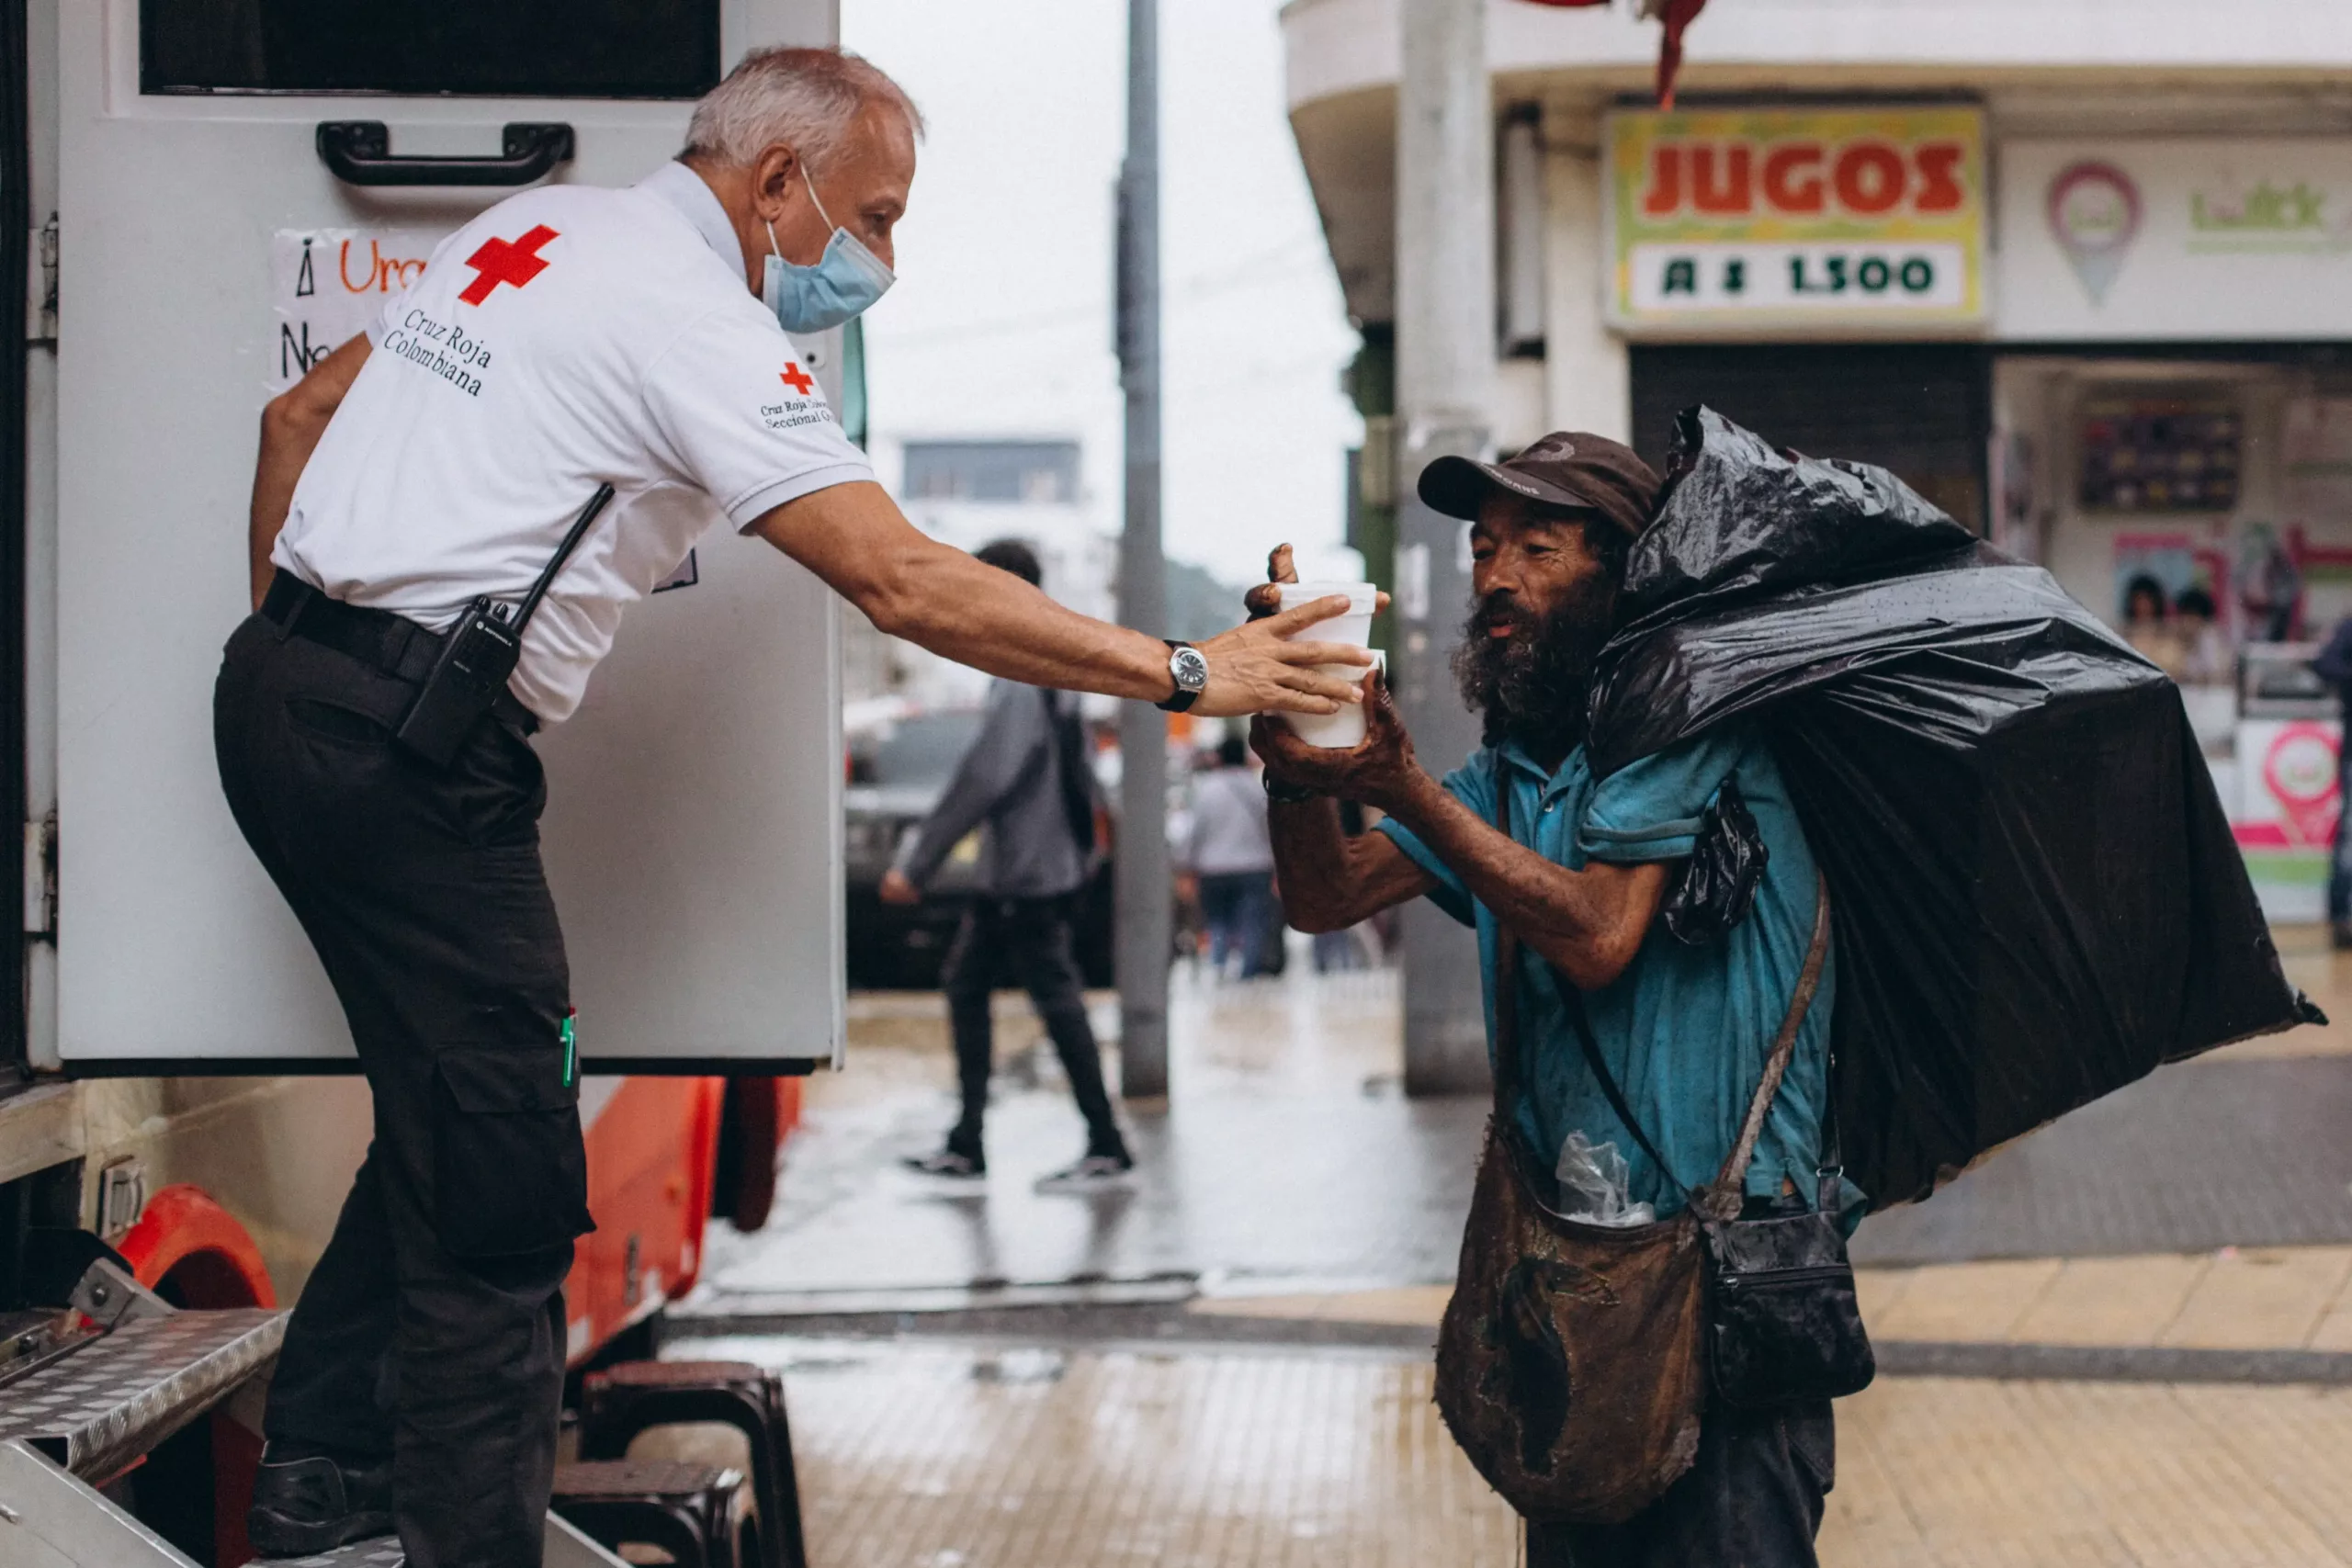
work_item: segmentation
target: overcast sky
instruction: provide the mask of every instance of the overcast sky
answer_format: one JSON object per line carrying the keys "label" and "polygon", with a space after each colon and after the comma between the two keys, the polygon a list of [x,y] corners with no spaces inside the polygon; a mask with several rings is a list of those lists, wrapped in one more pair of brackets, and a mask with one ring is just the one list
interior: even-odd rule
{"label": "overcast sky", "polygon": [[[945,5],[937,0],[842,0],[842,39],[905,84],[930,121],[909,214],[898,231],[899,284],[866,318],[872,433],[886,480],[897,478],[896,442],[928,436],[1075,436],[1083,443],[1089,506],[1107,528],[1119,523],[1122,405],[1111,346],[1112,200],[1125,135],[1125,6],[1114,0],[1022,0],[1016,5]],[[1162,0],[1161,47],[1165,550],[1237,581],[1256,578],[1272,542],[1337,543],[1342,530],[1342,455],[1362,430],[1338,384],[1358,339],[1348,324],[1283,112],[1277,0]]]}

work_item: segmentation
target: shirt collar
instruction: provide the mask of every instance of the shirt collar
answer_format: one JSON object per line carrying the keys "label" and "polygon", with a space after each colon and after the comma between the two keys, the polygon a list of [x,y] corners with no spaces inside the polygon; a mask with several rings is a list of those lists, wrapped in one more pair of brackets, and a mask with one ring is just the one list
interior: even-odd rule
{"label": "shirt collar", "polygon": [[721,259],[729,262],[739,278],[746,271],[746,260],[741,241],[717,196],[700,175],[682,161],[673,160],[639,182],[636,188],[662,199],[683,216]]}
{"label": "shirt collar", "polygon": [[1557,769],[1549,772],[1514,739],[1507,739],[1495,749],[1498,761],[1539,784],[1544,795],[1554,793],[1571,784],[1585,753],[1582,743],[1571,750]]}

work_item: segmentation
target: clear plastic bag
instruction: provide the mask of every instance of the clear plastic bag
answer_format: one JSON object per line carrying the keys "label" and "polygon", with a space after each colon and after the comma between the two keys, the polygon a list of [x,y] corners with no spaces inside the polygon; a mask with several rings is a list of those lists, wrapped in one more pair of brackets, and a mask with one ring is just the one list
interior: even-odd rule
{"label": "clear plastic bag", "polygon": [[1655,1223],[1655,1213],[1651,1203],[1630,1201],[1629,1168],[1613,1141],[1594,1146],[1581,1131],[1573,1131],[1565,1140],[1555,1167],[1559,1210],[1571,1221],[1611,1226],[1627,1226]]}

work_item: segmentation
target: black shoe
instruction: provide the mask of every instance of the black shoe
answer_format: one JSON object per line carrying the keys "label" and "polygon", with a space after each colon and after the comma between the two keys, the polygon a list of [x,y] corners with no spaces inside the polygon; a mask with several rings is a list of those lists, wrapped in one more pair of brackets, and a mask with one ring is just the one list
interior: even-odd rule
{"label": "black shoe", "polygon": [[2331,924],[2331,945],[2336,951],[2352,950],[2352,921],[2335,921]]}
{"label": "black shoe", "polygon": [[348,1542],[390,1533],[394,1529],[390,1508],[392,1463],[389,1458],[363,1466],[345,1465],[323,1455],[277,1460],[266,1449],[256,1477],[247,1520],[248,1540],[261,1558],[291,1558],[324,1553]]}
{"label": "black shoe", "polygon": [[1070,1167],[1048,1174],[1034,1185],[1037,1192],[1078,1192],[1121,1190],[1131,1185],[1135,1162],[1125,1151],[1109,1153],[1091,1153]]}
{"label": "black shoe", "polygon": [[950,1146],[928,1155],[904,1157],[901,1162],[907,1168],[922,1175],[964,1180],[977,1180],[986,1177],[985,1157],[969,1155]]}

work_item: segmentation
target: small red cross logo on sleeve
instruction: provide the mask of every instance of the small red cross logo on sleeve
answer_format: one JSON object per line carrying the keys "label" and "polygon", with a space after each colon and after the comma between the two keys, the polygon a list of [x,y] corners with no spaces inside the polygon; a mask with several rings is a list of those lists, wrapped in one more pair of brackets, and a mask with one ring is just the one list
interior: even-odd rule
{"label": "small red cross logo on sleeve", "polygon": [[780,378],[798,395],[802,397],[808,396],[814,384],[811,378],[797,362],[790,362]]}
{"label": "small red cross logo on sleeve", "polygon": [[536,253],[560,233],[543,224],[535,226],[514,242],[494,237],[484,242],[464,264],[478,274],[458,298],[466,304],[480,306],[501,283],[522,288],[547,268],[549,263]]}

